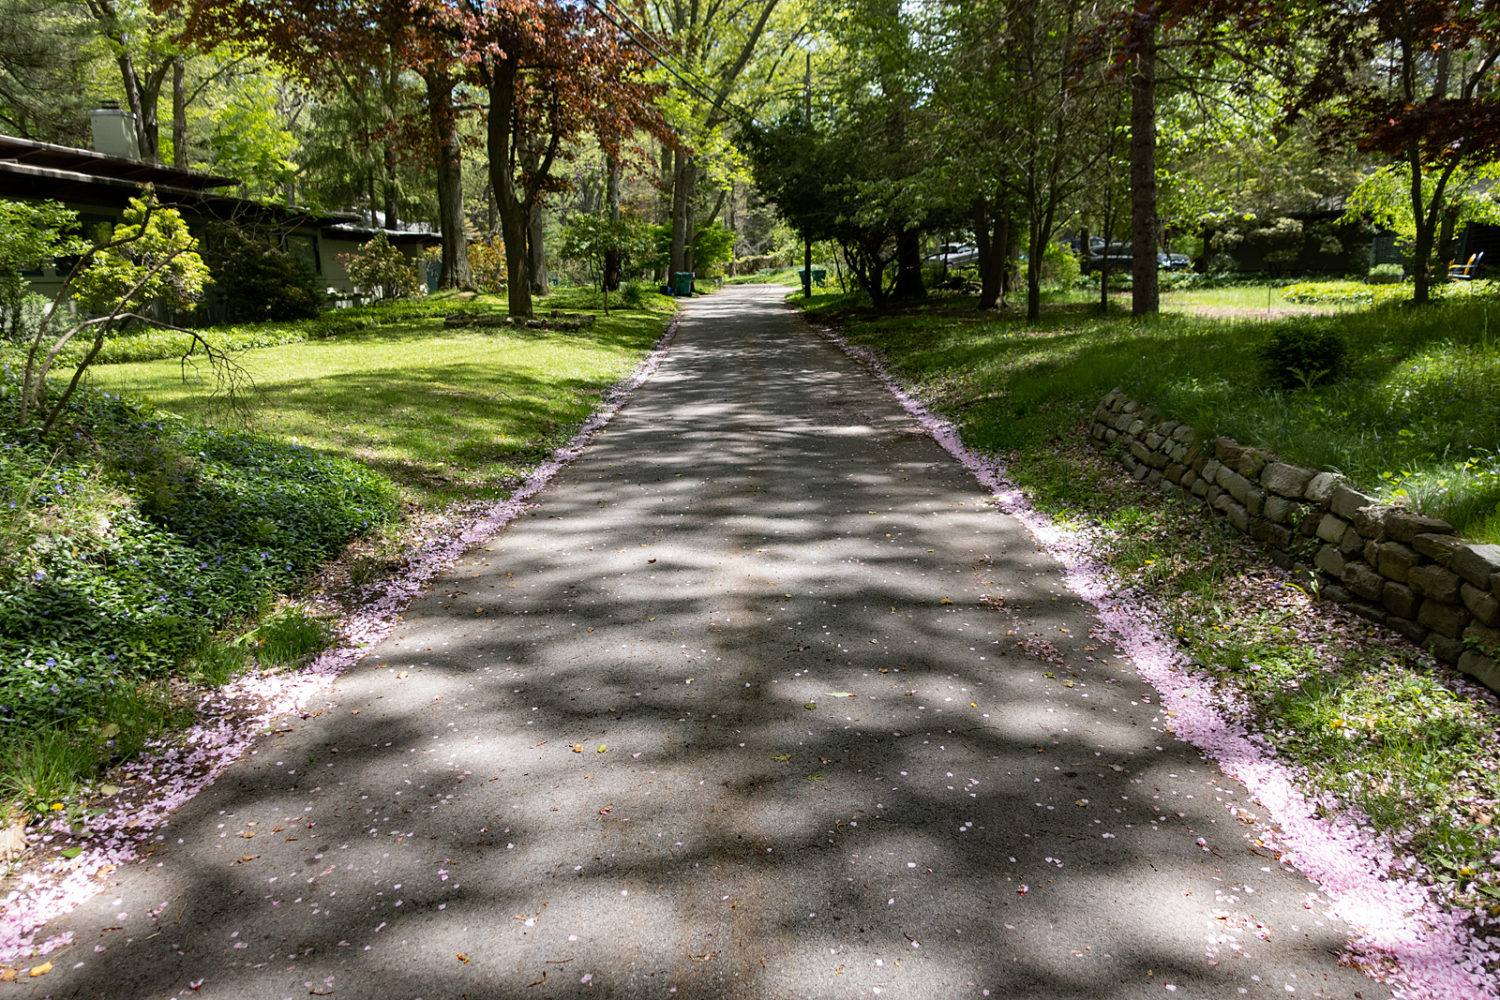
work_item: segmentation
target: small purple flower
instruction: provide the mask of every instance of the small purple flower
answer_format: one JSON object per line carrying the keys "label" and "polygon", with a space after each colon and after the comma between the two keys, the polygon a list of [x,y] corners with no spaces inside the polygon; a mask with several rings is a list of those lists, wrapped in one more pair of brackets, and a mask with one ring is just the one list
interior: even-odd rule
{"label": "small purple flower", "polygon": [[51,657],[48,657],[45,662],[45,664],[48,668],[55,667],[57,662],[55,658]]}

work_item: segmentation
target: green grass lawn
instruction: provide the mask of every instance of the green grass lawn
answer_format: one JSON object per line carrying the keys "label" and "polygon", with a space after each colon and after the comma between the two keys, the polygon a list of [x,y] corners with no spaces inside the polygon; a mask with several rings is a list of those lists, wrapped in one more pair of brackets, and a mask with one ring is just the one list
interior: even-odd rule
{"label": "green grass lawn", "polygon": [[[798,266],[764,270],[752,274],[729,277],[724,280],[724,285],[753,284],[778,284],[793,288],[801,288],[800,265]],[[832,282],[833,276],[830,272],[829,279]],[[815,270],[822,265],[815,265]]]}
{"label": "green grass lawn", "polygon": [[[648,308],[622,310],[612,302],[611,313],[580,333],[485,328],[444,330],[439,319],[413,319],[318,340],[244,351],[234,358],[256,384],[241,415],[211,398],[213,375],[205,366],[187,373],[176,360],[101,366],[91,373],[92,384],[103,390],[142,397],[169,411],[194,420],[244,427],[259,435],[357,459],[392,479],[423,507],[455,500],[497,497],[571,434],[598,402],[600,391],[628,373],[658,338],[673,307],[669,299],[651,295]],[[541,301],[539,311],[597,306],[598,295],[571,291]]]}
{"label": "green grass lawn", "polygon": [[[1163,287],[1159,295],[1162,313],[1253,319],[1275,318],[1291,314],[1321,314],[1362,307],[1369,303],[1323,302],[1295,301],[1287,297],[1287,286],[1278,284],[1235,284],[1216,287]],[[1055,304],[1088,305],[1098,302],[1097,278],[1092,288],[1073,287],[1064,291],[1045,292],[1045,300]],[[1126,312],[1130,306],[1130,291],[1126,288],[1111,292],[1111,301]]]}
{"label": "green grass lawn", "polygon": [[1234,285],[1217,288],[1189,288],[1164,290],[1160,300],[1163,311],[1196,314],[1201,312],[1216,313],[1230,312],[1252,314],[1258,311],[1271,313],[1302,312],[1308,313],[1327,312],[1336,307],[1319,304],[1294,302],[1287,299],[1285,286],[1271,285]]}
{"label": "green grass lawn", "polygon": [[[823,296],[813,300],[813,319],[847,325],[853,340],[883,349],[895,369],[908,379],[978,447],[1003,454],[1037,448],[1073,430],[1100,398],[1114,386],[1209,435],[1226,435],[1273,451],[1288,461],[1341,472],[1366,491],[1449,520],[1470,536],[1490,542],[1500,539],[1500,337],[1490,331],[1490,312],[1500,323],[1500,304],[1478,298],[1442,303],[1419,311],[1400,305],[1271,319],[1212,319],[1173,312],[1143,323],[1118,314],[1100,318],[1085,304],[1050,306],[1037,324],[1010,314],[980,314],[969,300],[952,299],[878,316],[845,297]],[[1292,391],[1272,390],[1262,376],[1257,351],[1278,330],[1333,330],[1349,347],[1348,373],[1334,384]]]}

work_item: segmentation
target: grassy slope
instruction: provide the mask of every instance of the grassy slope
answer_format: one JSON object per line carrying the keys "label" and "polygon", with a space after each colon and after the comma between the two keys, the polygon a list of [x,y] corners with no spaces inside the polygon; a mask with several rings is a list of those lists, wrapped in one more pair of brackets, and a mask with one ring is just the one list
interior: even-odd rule
{"label": "grassy slope", "polygon": [[[1400,306],[1276,320],[1216,320],[1172,314],[1146,324],[1096,316],[1087,305],[1056,306],[1034,325],[1010,316],[986,316],[961,300],[915,313],[875,316],[828,295],[814,314],[833,322],[852,322],[854,339],[883,347],[895,367],[914,383],[980,447],[1002,453],[1063,433],[1090,411],[1097,400],[1114,385],[1209,434],[1223,434],[1271,449],[1289,461],[1343,472],[1365,489],[1448,519],[1473,538],[1500,540],[1500,371],[1500,339],[1489,334],[1487,302],[1456,303],[1415,312]],[[1351,372],[1338,384],[1284,394],[1263,389],[1255,350],[1277,329],[1314,327],[1335,329],[1351,347]]]}

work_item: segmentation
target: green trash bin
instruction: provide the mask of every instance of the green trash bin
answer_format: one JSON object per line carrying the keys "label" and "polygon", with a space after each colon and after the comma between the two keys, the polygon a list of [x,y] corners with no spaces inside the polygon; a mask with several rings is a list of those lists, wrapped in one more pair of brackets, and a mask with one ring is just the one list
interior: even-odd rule
{"label": "green trash bin", "polygon": [[[811,273],[812,275],[812,283],[820,288],[826,284],[827,274],[827,268],[813,268]],[[798,269],[797,273],[800,281],[805,284],[807,271],[804,267],[803,269]]]}
{"label": "green trash bin", "polygon": [[675,293],[679,296],[688,296],[693,294],[693,288],[694,272],[673,272],[673,286]]}

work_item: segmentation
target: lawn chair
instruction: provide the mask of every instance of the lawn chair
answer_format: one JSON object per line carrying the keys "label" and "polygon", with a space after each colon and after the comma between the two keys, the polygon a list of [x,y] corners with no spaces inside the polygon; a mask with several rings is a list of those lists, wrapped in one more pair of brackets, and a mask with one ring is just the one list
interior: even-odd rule
{"label": "lawn chair", "polygon": [[1473,254],[1465,264],[1451,263],[1448,270],[1448,279],[1453,280],[1471,280],[1477,277],[1478,269],[1484,255],[1483,251]]}

